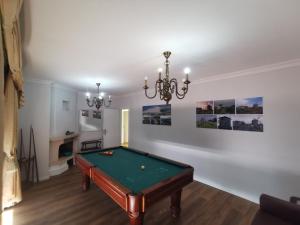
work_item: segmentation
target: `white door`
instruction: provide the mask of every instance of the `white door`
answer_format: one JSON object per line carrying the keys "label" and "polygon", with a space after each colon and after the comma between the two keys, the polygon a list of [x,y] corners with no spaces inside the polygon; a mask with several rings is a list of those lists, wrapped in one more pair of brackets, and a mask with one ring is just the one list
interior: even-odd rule
{"label": "white door", "polygon": [[114,109],[110,109],[106,108],[104,109],[103,110],[103,147],[106,148],[120,146],[120,141],[121,137],[120,130],[121,132],[120,121],[120,110]]}

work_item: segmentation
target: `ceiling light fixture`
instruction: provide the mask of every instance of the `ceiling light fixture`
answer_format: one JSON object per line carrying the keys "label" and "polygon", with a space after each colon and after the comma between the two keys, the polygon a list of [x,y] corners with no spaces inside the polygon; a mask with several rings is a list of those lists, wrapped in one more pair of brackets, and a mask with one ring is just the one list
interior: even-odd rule
{"label": "ceiling light fixture", "polygon": [[183,81],[183,86],[180,92],[176,78],[169,79],[169,63],[170,65],[168,58],[170,57],[171,53],[170,51],[165,51],[167,52],[163,52],[163,54],[166,60],[165,63],[165,74],[163,80],[161,76],[164,69],[160,68],[158,69],[158,73],[159,77],[155,84],[155,92],[153,96],[148,96],[148,91],[149,87],[147,83],[148,81],[148,77],[145,77],[145,84],[143,87],[144,91],[145,89],[145,94],[147,98],[152,99],[156,97],[158,92],[159,93],[160,99],[165,101],[167,105],[168,104],[172,98],[172,94],[176,93],[175,94],[178,99],[183,99],[187,93],[188,91],[188,85],[192,82],[190,82],[188,77],[190,73],[190,69],[186,68],[184,69],[185,77],[182,81]]}
{"label": "ceiling light fixture", "polygon": [[95,104],[96,109],[99,110],[102,106],[109,107],[111,104],[112,100],[110,95],[109,95],[107,100],[104,99],[105,95],[105,93],[104,92],[100,92],[100,83],[96,83],[98,90],[98,96],[91,99],[91,94],[88,92],[86,92],[86,98],[87,104],[89,107],[93,107]]}

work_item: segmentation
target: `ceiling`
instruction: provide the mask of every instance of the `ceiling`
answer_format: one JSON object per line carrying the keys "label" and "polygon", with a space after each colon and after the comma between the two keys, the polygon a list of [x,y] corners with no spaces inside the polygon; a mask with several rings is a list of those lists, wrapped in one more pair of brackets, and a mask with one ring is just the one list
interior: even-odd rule
{"label": "ceiling", "polygon": [[190,77],[192,81],[218,74],[231,72],[293,59],[300,58],[300,0],[294,0],[155,0],[25,0],[22,16],[22,28],[24,55],[24,74],[26,78],[49,80],[68,85],[79,90],[96,90],[95,82],[101,81],[104,91],[114,95],[121,95],[142,90],[144,76],[149,76],[149,84],[157,78],[156,68],[163,66],[164,59],[162,55],[162,51],[169,50],[173,52],[170,58],[171,66],[171,77],[175,77],[181,80],[183,69],[187,65],[193,70]]}

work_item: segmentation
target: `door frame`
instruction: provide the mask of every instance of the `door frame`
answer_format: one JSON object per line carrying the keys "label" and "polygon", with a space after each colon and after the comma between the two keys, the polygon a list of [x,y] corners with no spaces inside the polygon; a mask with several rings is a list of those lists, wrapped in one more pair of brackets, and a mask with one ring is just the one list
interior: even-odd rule
{"label": "door frame", "polygon": [[127,111],[127,131],[128,129],[127,134],[127,146],[129,143],[129,123],[130,125],[129,120],[129,115],[130,109],[128,108],[122,108],[121,111],[121,138],[120,142],[121,140],[121,145],[124,144],[124,134],[123,123],[124,119],[123,114],[124,111]]}

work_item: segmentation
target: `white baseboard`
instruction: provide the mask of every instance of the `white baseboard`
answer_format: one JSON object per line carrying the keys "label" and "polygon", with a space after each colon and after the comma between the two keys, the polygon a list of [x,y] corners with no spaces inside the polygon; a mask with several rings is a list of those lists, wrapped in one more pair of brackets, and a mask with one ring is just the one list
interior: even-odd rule
{"label": "white baseboard", "polygon": [[39,179],[40,181],[44,181],[50,179],[50,178],[49,174],[48,176],[39,177]]}
{"label": "white baseboard", "polygon": [[67,170],[68,170],[68,166],[67,162],[65,163],[60,165],[50,166],[48,172],[49,170],[49,175],[51,176],[55,176],[61,174]]}
{"label": "white baseboard", "polygon": [[243,193],[240,192],[224,186],[218,184],[214,182],[212,182],[206,179],[202,178],[198,176],[194,176],[194,180],[205,184],[220,190],[227,192],[231,194],[245,199],[258,204],[259,203],[259,199],[255,196],[251,196],[247,194]]}

